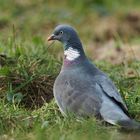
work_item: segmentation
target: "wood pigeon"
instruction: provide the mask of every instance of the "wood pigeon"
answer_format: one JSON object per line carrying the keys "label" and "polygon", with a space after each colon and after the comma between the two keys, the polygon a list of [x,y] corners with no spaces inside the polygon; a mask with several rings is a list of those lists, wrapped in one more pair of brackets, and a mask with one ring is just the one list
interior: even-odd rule
{"label": "wood pigeon", "polygon": [[48,37],[48,41],[52,40],[56,40],[60,41],[63,45],[64,51],[64,58],[62,67],[60,72],[58,76],[55,81],[53,89],[55,99],[58,106],[62,114],[66,115],[69,113],[75,114],[78,117],[94,117],[103,119],[104,121],[114,125],[118,125],[124,128],[129,129],[140,129],[140,124],[134,120],[131,119],[126,105],[123,100],[110,78],[104,73],[100,70],[92,63],[88,59],[85,54],[82,44],[75,29],[68,25],[58,25],[54,30],[52,36]]}

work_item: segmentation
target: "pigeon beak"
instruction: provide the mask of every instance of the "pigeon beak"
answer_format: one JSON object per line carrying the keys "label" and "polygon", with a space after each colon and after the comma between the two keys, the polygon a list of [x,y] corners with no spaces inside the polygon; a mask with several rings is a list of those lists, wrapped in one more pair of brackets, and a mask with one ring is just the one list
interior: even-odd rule
{"label": "pigeon beak", "polygon": [[47,40],[49,41],[54,40],[56,39],[54,34],[51,34],[53,35],[49,36]]}

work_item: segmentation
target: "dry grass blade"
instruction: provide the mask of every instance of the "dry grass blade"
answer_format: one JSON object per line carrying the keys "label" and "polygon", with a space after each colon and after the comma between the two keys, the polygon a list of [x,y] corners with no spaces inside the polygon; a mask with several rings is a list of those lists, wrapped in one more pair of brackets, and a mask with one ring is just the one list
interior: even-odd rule
{"label": "dry grass blade", "polygon": [[52,43],[48,45],[47,49],[51,47],[53,44],[54,46],[55,41],[52,41],[54,42],[50,42]]}

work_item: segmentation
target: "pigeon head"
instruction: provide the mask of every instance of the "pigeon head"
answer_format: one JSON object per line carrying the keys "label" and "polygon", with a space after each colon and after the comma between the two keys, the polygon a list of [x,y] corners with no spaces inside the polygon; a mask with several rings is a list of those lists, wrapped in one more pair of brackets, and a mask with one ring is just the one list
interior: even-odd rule
{"label": "pigeon head", "polygon": [[72,47],[76,49],[76,48],[80,48],[81,47],[82,49],[82,45],[75,29],[68,25],[58,25],[54,30],[51,36],[48,37],[48,41],[53,40],[57,40],[64,44],[64,49],[69,49],[67,48]]}
{"label": "pigeon head", "polygon": [[64,48],[64,63],[65,65],[70,64],[76,64],[81,62],[86,58],[85,55],[82,45],[82,44],[75,29],[68,25],[58,25],[54,30],[51,36],[49,38],[48,36],[48,41],[53,40],[57,40],[61,42],[63,44]]}

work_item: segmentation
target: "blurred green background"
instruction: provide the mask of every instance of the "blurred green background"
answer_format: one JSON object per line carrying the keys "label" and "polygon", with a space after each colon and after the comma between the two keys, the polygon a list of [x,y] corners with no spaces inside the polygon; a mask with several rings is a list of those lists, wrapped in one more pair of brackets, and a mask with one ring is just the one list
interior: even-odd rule
{"label": "blurred green background", "polygon": [[[97,24],[102,24],[99,22],[104,22],[105,19],[109,17],[112,18],[117,18],[117,20],[122,21],[126,19],[124,18],[129,18],[126,16],[131,16],[131,14],[134,14],[131,18],[134,18],[132,22],[136,22],[137,18],[139,18],[139,14],[139,8],[140,2],[136,0],[125,0],[121,1],[121,0],[116,1],[106,0],[89,0],[73,1],[75,0],[67,1],[61,0],[57,1],[53,0],[29,0],[31,1],[25,0],[1,0],[0,3],[0,22],[1,36],[6,37],[10,31],[10,27],[12,30],[12,25],[14,24],[17,30],[22,36],[26,37],[30,37],[30,35],[42,35],[42,36],[47,33],[54,28],[55,25],[62,23],[67,23],[73,25],[81,34],[85,31],[89,34],[84,36],[90,37],[90,40],[94,35],[94,30],[98,27]],[[113,22],[113,20],[108,21],[108,25],[112,26]],[[138,15],[135,15],[136,11]],[[138,16],[138,17],[134,17],[133,16]],[[132,19],[128,19],[128,20],[132,20]]]}

